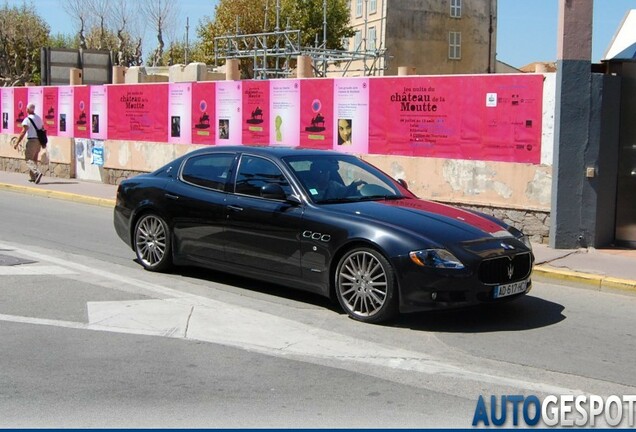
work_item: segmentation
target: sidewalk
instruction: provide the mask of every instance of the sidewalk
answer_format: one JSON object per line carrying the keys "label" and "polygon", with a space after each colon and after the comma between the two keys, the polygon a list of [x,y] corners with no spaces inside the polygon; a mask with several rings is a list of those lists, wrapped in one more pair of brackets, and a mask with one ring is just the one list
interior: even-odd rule
{"label": "sidewalk", "polygon": [[[628,249],[588,249],[556,250],[542,244],[532,244],[536,260],[533,279],[584,287],[590,289],[623,293],[636,294],[636,250]],[[0,190],[9,191],[60,199],[107,207],[114,207],[117,186],[75,179],[43,177],[40,184],[36,185],[27,181],[27,174],[0,171]]]}

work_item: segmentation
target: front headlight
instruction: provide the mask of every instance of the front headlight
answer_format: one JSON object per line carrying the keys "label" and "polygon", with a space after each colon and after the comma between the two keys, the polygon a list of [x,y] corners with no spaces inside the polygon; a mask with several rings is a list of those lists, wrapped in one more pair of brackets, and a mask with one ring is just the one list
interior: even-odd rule
{"label": "front headlight", "polygon": [[409,255],[412,261],[419,266],[434,268],[457,269],[463,269],[464,267],[463,263],[450,252],[444,249],[429,249],[425,250],[413,251],[409,253]]}
{"label": "front headlight", "polygon": [[520,237],[518,237],[518,241],[519,240],[531,250],[532,250],[532,247],[530,239],[527,235],[523,235]]}

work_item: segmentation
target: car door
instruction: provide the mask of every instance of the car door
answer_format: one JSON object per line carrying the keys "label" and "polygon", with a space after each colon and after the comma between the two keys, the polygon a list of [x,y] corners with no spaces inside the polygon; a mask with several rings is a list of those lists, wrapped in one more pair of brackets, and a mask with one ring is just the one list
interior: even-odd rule
{"label": "car door", "polygon": [[261,197],[261,187],[271,183],[279,184],[287,194],[292,194],[292,188],[281,169],[271,160],[256,155],[243,154],[238,165],[234,187],[234,194],[230,195],[227,202],[228,216],[226,230],[227,243],[226,252],[227,259],[238,265],[269,272],[275,275],[300,276],[300,228],[302,221],[303,209],[300,205],[282,200],[268,199]]}
{"label": "car door", "polygon": [[203,263],[225,260],[223,234],[225,229],[227,197],[226,186],[231,174],[231,168],[236,156],[234,152],[226,153],[212,153],[197,155],[186,159],[182,165],[177,180],[173,181],[166,189],[166,200],[174,202],[171,206],[174,236],[174,244],[176,256]]}

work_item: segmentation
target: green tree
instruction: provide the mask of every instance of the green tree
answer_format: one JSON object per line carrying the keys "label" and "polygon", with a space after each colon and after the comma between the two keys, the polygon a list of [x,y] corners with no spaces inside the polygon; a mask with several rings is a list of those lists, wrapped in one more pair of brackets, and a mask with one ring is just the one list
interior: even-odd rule
{"label": "green tree", "polygon": [[26,3],[19,7],[10,7],[6,4],[0,8],[0,81],[3,86],[13,86],[22,85],[28,82],[39,84],[41,80],[40,69],[40,49],[44,47],[49,38],[50,29],[44,20],[34,12],[37,8],[32,4],[27,7]]}
{"label": "green tree", "polygon": [[[324,27],[323,23],[324,19],[325,2],[322,0],[282,0],[281,3],[286,18],[289,18],[292,28],[299,28],[301,31],[301,42],[303,46],[310,46],[314,45],[317,39],[319,45],[323,43]],[[343,38],[352,37],[355,33],[349,25],[350,11],[345,0],[326,0],[326,49],[343,49]]]}
{"label": "green tree", "polygon": [[50,36],[46,46],[53,48],[75,49],[79,48],[79,40],[76,34],[74,37],[74,35],[58,33]]}

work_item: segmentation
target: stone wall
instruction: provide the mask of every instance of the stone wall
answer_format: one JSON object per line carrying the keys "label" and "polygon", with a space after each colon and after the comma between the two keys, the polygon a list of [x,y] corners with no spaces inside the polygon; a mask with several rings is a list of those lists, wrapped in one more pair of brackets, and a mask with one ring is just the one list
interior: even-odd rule
{"label": "stone wall", "polygon": [[548,211],[528,210],[520,210],[480,206],[464,206],[460,205],[460,207],[481,212],[499,218],[509,225],[513,226],[526,234],[530,238],[533,243],[545,244],[549,243],[550,214]]}
{"label": "stone wall", "polygon": [[[46,159],[40,161],[39,167],[44,176],[59,178],[73,178],[71,171],[71,166],[68,164],[50,162]],[[12,158],[0,157],[0,170],[10,172],[28,173],[28,168],[25,160]]]}

